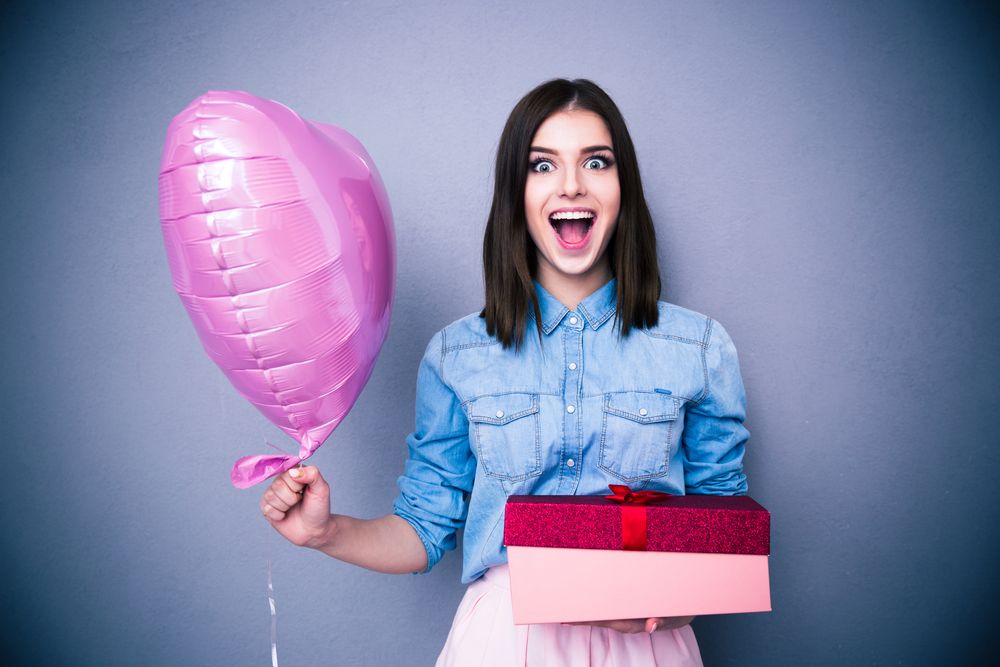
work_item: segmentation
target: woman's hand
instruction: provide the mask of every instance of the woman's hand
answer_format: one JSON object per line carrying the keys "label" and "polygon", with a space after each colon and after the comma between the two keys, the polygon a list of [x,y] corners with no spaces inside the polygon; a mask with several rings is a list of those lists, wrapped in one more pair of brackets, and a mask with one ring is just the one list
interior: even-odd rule
{"label": "woman's hand", "polygon": [[695,617],[690,615],[681,617],[664,617],[640,619],[568,623],[568,625],[589,625],[609,628],[622,633],[637,633],[642,632],[651,633],[660,630],[671,630],[680,628],[691,623]]}
{"label": "woman's hand", "polygon": [[329,542],[333,535],[335,524],[330,512],[330,488],[315,466],[303,466],[290,469],[276,478],[262,496],[260,506],[262,513],[276,531],[295,545],[313,548],[320,548]]}

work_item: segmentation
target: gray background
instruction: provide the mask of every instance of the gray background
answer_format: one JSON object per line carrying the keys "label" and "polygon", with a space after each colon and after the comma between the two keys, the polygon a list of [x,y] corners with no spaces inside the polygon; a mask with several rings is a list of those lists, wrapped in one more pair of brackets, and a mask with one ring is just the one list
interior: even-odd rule
{"label": "gray background", "polygon": [[381,170],[394,206],[399,254],[397,296],[390,335],[370,382],[349,417],[313,459],[333,484],[335,510],[369,518],[389,511],[412,423],[416,367],[428,337],[447,323],[481,307],[480,243],[491,190],[491,164],[502,123],[517,98],[553,76],[590,77],[612,93],[631,127],[659,237],[667,299],[722,320],[737,342],[749,395],[751,440],[746,459],[751,494],[773,512],[773,613],[699,618],[694,625],[708,665],[942,664],[997,649],[998,436],[998,216],[1000,173],[998,20],[996,10],[977,3],[644,2],[308,3],[4,3],[0,18],[3,371],[3,650],[8,663],[58,665],[270,665],[267,561],[272,560],[277,612],[280,665],[431,665],[463,590],[455,553],[425,577],[370,573],[285,543],[257,513],[259,492],[232,489],[227,474],[236,457],[295,445],[239,397],[204,353],[171,285],[158,223],[156,181],[162,141],[170,118],[206,89],[242,89],[283,102],[308,118],[341,125],[363,140]]}

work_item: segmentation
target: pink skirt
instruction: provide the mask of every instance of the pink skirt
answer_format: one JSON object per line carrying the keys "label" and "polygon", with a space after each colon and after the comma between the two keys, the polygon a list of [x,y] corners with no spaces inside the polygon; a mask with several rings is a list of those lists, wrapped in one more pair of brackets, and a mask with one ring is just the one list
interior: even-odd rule
{"label": "pink skirt", "polygon": [[495,667],[577,666],[581,665],[614,667],[637,666],[702,666],[702,659],[691,625],[675,630],[628,634],[602,627],[552,624],[513,625],[508,567],[504,565],[489,569],[485,575],[469,585],[457,611],[445,645],[436,663],[436,667]]}

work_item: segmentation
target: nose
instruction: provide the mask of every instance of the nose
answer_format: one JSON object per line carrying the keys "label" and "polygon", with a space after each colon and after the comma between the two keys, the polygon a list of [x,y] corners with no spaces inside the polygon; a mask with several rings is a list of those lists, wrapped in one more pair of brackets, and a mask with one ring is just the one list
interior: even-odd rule
{"label": "nose", "polygon": [[564,173],[560,195],[572,198],[572,197],[581,196],[586,194],[585,186],[577,171],[577,167],[569,167],[563,170],[563,175]]}

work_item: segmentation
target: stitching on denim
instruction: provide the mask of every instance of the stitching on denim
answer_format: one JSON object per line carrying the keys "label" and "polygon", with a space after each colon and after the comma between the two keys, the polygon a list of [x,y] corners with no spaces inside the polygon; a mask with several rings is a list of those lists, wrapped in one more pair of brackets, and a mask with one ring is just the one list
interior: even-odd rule
{"label": "stitching on denim", "polygon": [[594,316],[581,301],[577,307],[584,316],[589,324],[593,327]]}
{"label": "stitching on denim", "polygon": [[446,344],[447,329],[443,329],[441,333],[441,353],[439,365],[439,373],[443,383],[445,382],[444,362],[447,351]]}
{"label": "stitching on denim", "polygon": [[[598,467],[607,473],[629,484],[643,482],[643,487],[652,479],[663,477],[669,473],[669,461],[672,448],[673,430],[676,418],[652,423],[667,423],[667,437],[666,441],[667,451],[665,458],[665,463],[662,471],[634,476],[628,476],[611,468],[610,466],[605,464],[605,446],[607,438],[607,417],[608,413],[615,414],[614,409],[609,410],[610,398],[611,394],[605,394],[605,403],[603,407],[601,446]],[[677,409],[677,403],[675,399],[675,409]]]}
{"label": "stitching on denim", "polygon": [[596,330],[615,312],[615,308],[609,308],[601,315],[596,315],[581,302],[578,306],[582,313],[587,319],[593,329]]}
{"label": "stitching on denim", "polygon": [[[539,403],[538,396],[532,394],[532,407],[514,415],[500,419],[485,417],[477,418],[473,415],[469,415],[470,421],[475,424],[474,429],[476,444],[484,470],[487,476],[500,480],[503,487],[503,481],[517,482],[526,480],[541,475],[542,468],[540,444]],[[535,458],[531,469],[524,473],[515,475],[499,471],[492,471],[489,456],[484,455],[485,449],[480,428],[481,423],[506,428],[512,421],[534,414],[534,423],[535,441],[534,446]],[[495,443],[499,446],[508,444],[506,432],[499,432],[503,443]]]}
{"label": "stitching on denim", "polygon": [[531,406],[520,411],[501,417],[493,417],[486,415],[477,415],[469,414],[469,419],[481,423],[488,423],[498,425],[504,425],[525,416],[539,412],[539,401],[538,394],[529,392],[507,392],[502,394],[481,396],[467,402],[468,407],[467,412],[471,411],[471,404],[481,398],[508,395],[526,395],[530,397],[531,402]]}
{"label": "stitching on denim", "polygon": [[673,411],[669,413],[664,413],[657,415],[648,415],[644,416],[624,409],[611,406],[611,397],[618,394],[632,394],[641,393],[648,394],[655,400],[663,402],[663,398],[654,398],[657,396],[662,396],[651,392],[638,392],[621,391],[617,392],[609,392],[605,393],[605,401],[604,410],[611,413],[643,424],[670,420],[678,418],[678,402],[671,396],[666,398],[672,403]]}
{"label": "stitching on denim", "polygon": [[[560,398],[562,401],[565,395],[568,384],[568,357],[567,332],[564,330],[560,347],[563,353],[562,370],[560,381]],[[557,438],[558,442],[559,458],[557,487],[561,486],[566,475],[565,456],[565,437]]]}
{"label": "stitching on denim", "polygon": [[[480,459],[483,463],[483,468],[486,475],[500,481],[502,488],[505,486],[502,482],[520,482],[541,475],[540,448],[536,439],[536,458],[534,464],[534,468],[525,473],[514,475],[501,472],[495,472],[490,470],[489,457],[483,455],[484,450],[479,428],[480,424],[475,421],[475,432],[477,440],[477,447],[480,453]],[[537,416],[536,418],[536,433],[537,431]]]}
{"label": "stitching on denim", "polygon": [[568,347],[565,339],[566,337],[564,332],[562,344],[563,358],[563,369],[562,378],[560,382],[560,396],[564,396],[566,391],[568,371]]}
{"label": "stitching on denim", "polygon": [[536,415],[534,420],[535,432],[535,457],[537,474],[541,476],[542,468],[541,448],[540,444],[541,438],[540,425],[541,419],[538,413],[539,401],[536,396]]}
{"label": "stitching on denim", "polygon": [[537,391],[532,388],[526,388],[517,387],[507,391],[503,391],[494,393],[478,394],[470,398],[461,401],[461,408],[468,410],[471,404],[480,399],[484,398],[497,397],[515,394],[528,394],[540,396],[546,396],[561,397],[562,394],[555,392],[551,392]]}
{"label": "stitching on denim", "polygon": [[666,446],[666,452],[664,464],[664,474],[669,473],[669,468],[671,456],[673,448],[673,434],[676,421],[669,421],[668,428]]}
{"label": "stitching on denim", "polygon": [[578,306],[583,315],[587,318],[588,322],[595,331],[615,312],[615,308],[610,308],[604,312],[604,314],[599,316],[592,313],[582,302]]}
{"label": "stitching on denim", "polygon": [[494,346],[500,343],[496,339],[491,341],[487,341],[474,343],[457,344],[447,348],[444,352],[448,352],[473,348]]}
{"label": "stitching on denim", "polygon": [[[576,378],[575,392],[576,396],[575,403],[577,407],[576,422],[576,441],[575,445],[576,457],[578,462],[582,457],[584,409],[582,397],[583,387],[583,371],[582,367],[583,359],[583,330],[577,336],[577,346],[576,353],[580,361]],[[576,478],[578,479],[583,476],[581,471]]]}
{"label": "stitching on denim", "polygon": [[706,318],[706,331],[703,339],[703,343],[701,349],[701,358],[703,373],[704,388],[700,396],[691,403],[696,406],[699,405],[708,397],[710,388],[709,385],[709,376],[707,364],[707,351],[709,343],[713,330],[714,321],[710,318]]}
{"label": "stitching on denim", "polygon": [[606,312],[597,322],[593,324],[594,329],[596,330],[615,314],[616,311],[613,307],[606,311]]}
{"label": "stitching on denim", "polygon": [[645,329],[641,329],[642,332],[651,337],[661,339],[669,340],[704,347],[704,342],[693,339],[669,334],[663,334],[649,331]]}
{"label": "stitching on denim", "polygon": [[[497,528],[503,521],[505,509],[502,509],[498,517],[486,539],[485,538],[479,557],[481,567],[486,567],[485,560],[486,551]],[[503,480],[500,480],[501,488],[503,491],[505,496],[508,495]],[[504,546],[501,540],[501,549]]]}
{"label": "stitching on denim", "polygon": [[[598,392],[590,394],[583,394],[582,399],[603,396],[608,393],[616,394],[619,393],[655,393],[654,391],[648,388],[643,387],[641,388],[627,388],[609,392]],[[671,394],[670,396],[679,400],[678,404],[685,402],[693,402],[693,398],[677,394]]]}
{"label": "stitching on denim", "polygon": [[484,449],[482,446],[482,439],[479,430],[479,422],[473,422],[473,434],[474,438],[473,440],[475,448],[478,452],[478,459],[485,469],[489,467],[487,463],[488,458],[485,454]]}
{"label": "stitching on denim", "polygon": [[[604,464],[606,440],[607,438],[607,412],[602,409],[602,426],[598,464],[599,468],[611,472]],[[607,401],[607,397],[605,397],[605,402]]]}
{"label": "stitching on denim", "polygon": [[642,424],[658,423],[676,420],[677,416],[676,411],[672,414],[668,413],[657,415],[648,415],[644,416],[611,407],[605,407],[605,412],[616,415],[634,422]]}
{"label": "stitching on denim", "polygon": [[487,423],[500,426],[508,424],[521,418],[538,412],[538,407],[535,405],[532,407],[509,415],[505,414],[503,418],[492,417],[485,415],[481,415],[469,414],[469,420],[478,423]]}
{"label": "stitching on denim", "polygon": [[543,322],[543,332],[547,335],[553,331],[563,318],[570,310],[563,305],[557,315],[550,320],[551,323],[547,322]]}
{"label": "stitching on denim", "polygon": [[489,393],[479,394],[463,402],[463,405],[473,402],[481,398],[490,397],[495,397],[516,394],[542,395],[559,396],[560,394],[552,392],[546,392],[538,391],[533,388],[527,387],[513,387],[502,391]]}

